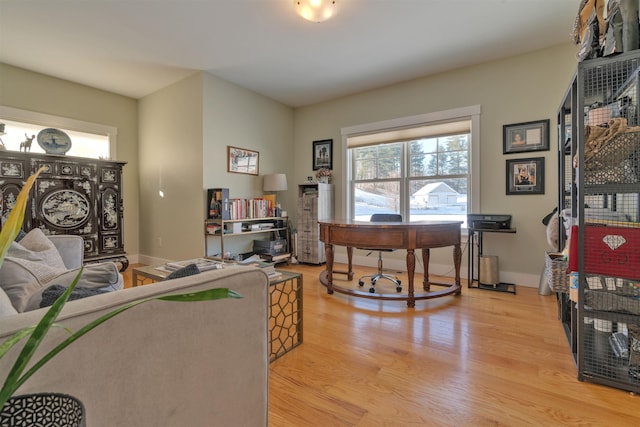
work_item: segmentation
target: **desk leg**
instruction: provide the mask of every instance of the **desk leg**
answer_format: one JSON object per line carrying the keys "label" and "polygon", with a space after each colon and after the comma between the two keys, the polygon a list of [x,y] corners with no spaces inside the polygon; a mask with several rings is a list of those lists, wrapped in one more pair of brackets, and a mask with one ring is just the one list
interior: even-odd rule
{"label": "desk leg", "polygon": [[[327,294],[334,294],[333,287],[333,273],[334,251],[334,245],[325,243],[326,270],[327,274]],[[352,268],[349,266],[349,270]]]}
{"label": "desk leg", "polygon": [[423,283],[423,287],[424,291],[428,292],[430,291],[429,274],[430,249],[426,248],[422,248],[422,254],[424,270]]}
{"label": "desk leg", "polygon": [[468,237],[468,251],[467,262],[468,266],[467,271],[467,278],[468,288],[471,288],[473,283],[474,256],[474,231],[470,231]]}
{"label": "desk leg", "polygon": [[406,259],[407,263],[408,283],[409,281],[408,288],[408,293],[407,306],[410,308],[415,308],[414,288],[415,259],[414,249],[407,249],[407,257]]}
{"label": "desk leg", "polygon": [[354,274],[352,267],[353,247],[347,247],[348,264],[347,277],[349,281],[353,280]]}
{"label": "desk leg", "polygon": [[453,252],[455,272],[455,284],[459,287],[458,292],[456,292],[456,295],[460,295],[461,293],[460,270],[462,253],[460,244],[456,244],[454,247]]}
{"label": "desk leg", "polygon": [[136,287],[138,284],[137,273],[134,269],[132,272],[132,287]]}

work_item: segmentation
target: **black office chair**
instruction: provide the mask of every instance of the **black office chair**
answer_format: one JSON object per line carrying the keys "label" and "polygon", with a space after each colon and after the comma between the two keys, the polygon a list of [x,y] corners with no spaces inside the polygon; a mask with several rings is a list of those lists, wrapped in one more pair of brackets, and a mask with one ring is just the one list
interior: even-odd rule
{"label": "black office chair", "polygon": [[[383,266],[382,253],[395,251],[395,249],[382,249],[358,248],[361,249],[373,251],[374,250],[378,250],[378,270],[375,274],[371,274],[360,277],[358,283],[360,287],[364,286],[364,278],[370,278],[371,287],[369,289],[369,293],[375,293],[375,286],[378,280],[383,279],[389,280],[396,285],[396,292],[402,292],[401,280],[393,275],[383,273]],[[370,219],[370,222],[402,222],[402,216],[399,214],[373,214]]]}

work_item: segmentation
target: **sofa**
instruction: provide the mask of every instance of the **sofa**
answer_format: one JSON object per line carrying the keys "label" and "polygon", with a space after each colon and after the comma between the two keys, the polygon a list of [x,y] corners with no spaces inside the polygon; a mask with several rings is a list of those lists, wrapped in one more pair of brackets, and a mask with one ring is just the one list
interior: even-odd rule
{"label": "sofa", "polygon": [[[42,304],[43,295],[51,285],[68,286],[78,274],[84,263],[84,239],[76,235],[45,235],[40,229],[36,228],[18,237],[16,241],[12,243],[0,268],[0,317],[40,308]],[[77,285],[78,291],[74,294],[74,298],[83,293],[90,294],[119,290],[123,289],[124,281],[115,263],[104,262],[86,265]]]}
{"label": "sofa", "polygon": [[[23,385],[17,394],[41,392],[59,392],[73,395],[82,401],[86,409],[87,425],[92,427],[111,426],[267,426],[268,362],[268,276],[256,267],[236,267],[205,272],[187,277],[106,293],[68,302],[56,322],[75,331],[102,315],[126,304],[145,298],[223,287],[227,287],[241,294],[243,298],[198,302],[149,301],[124,312],[101,325],[58,354]],[[0,343],[22,328],[36,324],[45,312],[45,308],[0,317]],[[54,346],[67,334],[61,327],[50,330],[35,358]],[[7,373],[21,346],[16,346],[0,362],[0,372]]]}

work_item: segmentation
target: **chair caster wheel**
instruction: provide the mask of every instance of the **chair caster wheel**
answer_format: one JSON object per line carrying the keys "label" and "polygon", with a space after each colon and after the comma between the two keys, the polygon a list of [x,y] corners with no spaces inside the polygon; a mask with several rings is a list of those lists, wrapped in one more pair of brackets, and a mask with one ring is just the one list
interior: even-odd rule
{"label": "chair caster wheel", "polygon": [[358,283],[358,284],[360,287],[364,286],[364,283],[361,279]]}
{"label": "chair caster wheel", "polygon": [[372,287],[369,289],[369,293],[375,293],[375,289],[376,288]]}
{"label": "chair caster wheel", "polygon": [[402,293],[402,288],[401,286],[397,286],[396,288],[396,292],[400,293],[401,291]]}

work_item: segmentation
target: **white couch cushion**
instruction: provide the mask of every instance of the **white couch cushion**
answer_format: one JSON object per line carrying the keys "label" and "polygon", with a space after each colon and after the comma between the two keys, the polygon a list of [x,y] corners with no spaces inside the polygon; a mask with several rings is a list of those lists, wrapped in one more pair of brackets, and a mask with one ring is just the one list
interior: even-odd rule
{"label": "white couch cushion", "polygon": [[66,271],[66,267],[57,249],[41,230],[36,228],[30,231],[19,243],[13,242],[6,255],[4,262],[0,269],[0,286],[7,294],[17,312],[23,312],[31,295],[52,279]]}
{"label": "white couch cushion", "polygon": [[12,305],[11,301],[5,292],[0,287],[0,317],[16,314],[18,313],[16,309]]}

